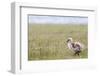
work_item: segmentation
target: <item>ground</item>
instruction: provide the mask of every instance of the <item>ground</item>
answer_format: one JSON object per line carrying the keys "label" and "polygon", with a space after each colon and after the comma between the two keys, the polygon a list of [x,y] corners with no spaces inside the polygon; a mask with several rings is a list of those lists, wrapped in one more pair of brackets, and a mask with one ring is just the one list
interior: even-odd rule
{"label": "ground", "polygon": [[[87,25],[83,25],[79,24],[81,25],[65,24],[29,24],[28,31],[28,60],[48,60],[63,59],[70,59],[83,58],[87,58],[88,56],[88,43],[87,39],[88,35],[86,34],[88,34],[88,30]],[[79,55],[82,57],[77,56],[73,56],[74,52],[68,49],[66,41],[68,37],[72,37],[75,41],[79,41],[80,43],[84,44],[85,48],[84,46],[83,52]]]}

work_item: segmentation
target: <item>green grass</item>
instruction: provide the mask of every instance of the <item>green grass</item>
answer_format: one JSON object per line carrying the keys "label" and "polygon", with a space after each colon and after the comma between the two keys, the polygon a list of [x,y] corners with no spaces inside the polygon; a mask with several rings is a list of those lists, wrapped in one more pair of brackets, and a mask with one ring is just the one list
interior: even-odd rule
{"label": "green grass", "polygon": [[[72,59],[83,58],[87,58],[88,56],[88,45],[87,41],[88,43],[87,38],[88,40],[87,36],[88,30],[87,25],[71,25],[55,24],[54,25],[52,24],[45,25],[39,24],[35,24],[33,25],[29,25],[28,34],[29,35],[28,38],[28,60],[48,60],[63,59]],[[67,46],[66,41],[68,37],[72,37],[75,41],[78,41],[85,45],[85,47],[84,51],[80,54],[81,56],[82,57],[77,56],[73,56],[74,52],[70,51]]]}

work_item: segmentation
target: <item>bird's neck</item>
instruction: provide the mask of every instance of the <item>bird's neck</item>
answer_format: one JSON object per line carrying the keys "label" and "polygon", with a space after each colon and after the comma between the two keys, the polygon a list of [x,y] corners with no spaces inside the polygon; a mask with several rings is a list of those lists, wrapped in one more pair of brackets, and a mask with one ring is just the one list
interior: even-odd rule
{"label": "bird's neck", "polygon": [[72,42],[68,42],[67,44],[69,49],[70,48],[71,50],[72,46]]}

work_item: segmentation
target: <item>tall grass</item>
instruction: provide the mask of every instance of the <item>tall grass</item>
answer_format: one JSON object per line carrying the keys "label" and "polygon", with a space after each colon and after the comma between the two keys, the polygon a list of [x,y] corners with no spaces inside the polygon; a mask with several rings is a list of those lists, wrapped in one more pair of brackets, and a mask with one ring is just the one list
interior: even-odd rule
{"label": "tall grass", "polygon": [[81,54],[81,59],[82,58],[87,58],[88,56],[88,50],[87,46],[88,48],[87,38],[88,40],[87,35],[88,31],[87,29],[87,25],[72,25],[56,24],[47,24],[49,25],[45,24],[46,25],[39,24],[35,24],[33,25],[29,25],[28,33],[29,37],[28,38],[28,60],[44,60],[59,59],[71,59],[80,58],[80,57],[76,56],[73,56],[73,51],[70,51],[67,46],[66,41],[68,37],[72,37],[75,41],[78,41],[84,44],[85,45],[85,49],[84,50]]}

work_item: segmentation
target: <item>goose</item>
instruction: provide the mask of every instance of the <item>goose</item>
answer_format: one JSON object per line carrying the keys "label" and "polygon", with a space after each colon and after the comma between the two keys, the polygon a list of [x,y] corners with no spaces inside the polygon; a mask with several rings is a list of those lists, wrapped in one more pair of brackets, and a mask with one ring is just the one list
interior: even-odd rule
{"label": "goose", "polygon": [[76,56],[76,55],[80,56],[80,54],[82,51],[83,45],[79,42],[73,42],[73,39],[72,38],[68,38],[66,42],[67,42],[67,45],[70,50],[74,51],[74,55]]}

